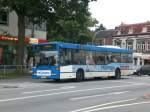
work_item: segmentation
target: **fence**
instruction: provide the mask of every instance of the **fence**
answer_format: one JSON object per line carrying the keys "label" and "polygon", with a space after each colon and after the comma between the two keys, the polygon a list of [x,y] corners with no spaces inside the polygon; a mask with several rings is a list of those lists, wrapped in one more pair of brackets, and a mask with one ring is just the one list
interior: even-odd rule
{"label": "fence", "polygon": [[18,76],[27,75],[31,75],[31,68],[33,67],[22,65],[0,65],[0,77],[9,77]]}

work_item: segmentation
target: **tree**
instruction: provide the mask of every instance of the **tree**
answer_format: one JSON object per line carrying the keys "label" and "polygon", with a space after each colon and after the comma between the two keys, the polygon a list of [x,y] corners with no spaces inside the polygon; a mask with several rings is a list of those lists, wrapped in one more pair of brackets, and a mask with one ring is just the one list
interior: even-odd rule
{"label": "tree", "polygon": [[[23,65],[24,53],[24,47],[25,29],[25,17],[31,18],[30,19],[31,21],[35,23],[39,23],[43,21],[43,20],[47,20],[49,18],[51,19],[47,22],[50,22],[52,26],[51,28],[50,28],[52,32],[55,28],[57,29],[62,28],[63,28],[62,25],[66,25],[63,27],[67,27],[69,28],[73,27],[74,29],[75,30],[71,33],[68,33],[68,31],[64,29],[63,33],[62,33],[64,38],[66,35],[69,40],[73,35],[73,38],[76,34],[79,27],[80,28],[79,24],[76,24],[79,20],[84,22],[85,18],[81,18],[85,16],[84,14],[88,11],[87,10],[88,3],[96,0],[0,0],[0,8],[7,9],[11,11],[15,11],[18,17],[18,33],[17,60],[17,64],[19,65]],[[79,4],[80,7],[78,8],[81,10],[76,11],[76,6],[77,8]],[[65,20],[67,19],[68,21],[63,22],[60,20]],[[73,26],[69,26],[68,24],[70,23],[70,21]],[[57,24],[61,25],[58,27],[56,28],[56,23]],[[76,16],[78,15],[82,15],[82,17]],[[68,16],[69,14],[69,18]],[[72,22],[73,20],[73,24]]]}
{"label": "tree", "polygon": [[[60,2],[60,7],[57,7],[57,11],[55,17],[55,22],[51,23],[53,21],[48,22],[48,36],[49,40],[53,41],[53,40],[69,42],[80,43],[85,43],[91,40],[91,34],[88,32],[90,32],[89,27],[91,27],[96,24],[95,23],[96,20],[92,18],[90,13],[88,10],[88,3],[91,1],[85,0],[64,0]],[[81,37],[84,37],[84,42],[83,40]],[[85,38],[86,37],[88,38]]]}
{"label": "tree", "polygon": [[24,46],[25,30],[25,17],[34,18],[38,18],[36,19],[37,20],[33,19],[32,18],[33,22],[38,22],[38,23],[44,19],[46,19],[46,18],[48,14],[52,14],[54,13],[53,10],[53,0],[0,0],[0,6],[1,6],[0,8],[3,9],[13,11],[15,11],[18,17],[18,37],[17,54],[17,64],[19,65],[23,65],[24,51]]}
{"label": "tree", "polygon": [[99,31],[106,30],[106,27],[103,26],[103,24],[101,24],[98,26],[97,27],[95,30],[96,32]]}

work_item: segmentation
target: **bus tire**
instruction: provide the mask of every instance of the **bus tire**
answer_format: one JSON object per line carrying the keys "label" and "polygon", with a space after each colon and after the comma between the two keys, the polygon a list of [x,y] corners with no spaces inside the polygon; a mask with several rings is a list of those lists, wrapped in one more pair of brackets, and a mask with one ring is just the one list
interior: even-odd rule
{"label": "bus tire", "polygon": [[115,77],[113,78],[117,79],[120,79],[121,77],[121,73],[120,69],[116,69],[115,72]]}
{"label": "bus tire", "polygon": [[78,70],[76,73],[76,81],[79,82],[84,80],[84,71],[82,70]]}

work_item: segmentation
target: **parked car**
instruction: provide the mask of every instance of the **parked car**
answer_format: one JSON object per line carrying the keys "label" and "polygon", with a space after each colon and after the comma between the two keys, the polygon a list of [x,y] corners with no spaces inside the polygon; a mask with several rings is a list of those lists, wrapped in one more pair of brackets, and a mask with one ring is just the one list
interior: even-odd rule
{"label": "parked car", "polygon": [[150,77],[150,65],[144,65],[142,66],[136,70],[136,72],[134,74],[139,76],[144,75],[149,75]]}

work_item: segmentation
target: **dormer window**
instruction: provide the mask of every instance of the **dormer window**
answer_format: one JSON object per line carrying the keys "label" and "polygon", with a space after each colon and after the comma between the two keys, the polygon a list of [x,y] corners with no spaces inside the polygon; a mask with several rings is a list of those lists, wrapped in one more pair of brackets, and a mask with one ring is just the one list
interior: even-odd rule
{"label": "dormer window", "polygon": [[129,28],[128,34],[132,34],[133,32],[133,28]]}
{"label": "dormer window", "polygon": [[146,33],[147,31],[147,27],[143,27],[142,29],[142,33]]}

